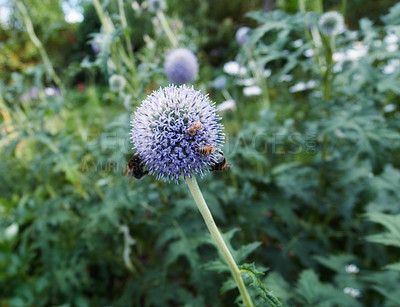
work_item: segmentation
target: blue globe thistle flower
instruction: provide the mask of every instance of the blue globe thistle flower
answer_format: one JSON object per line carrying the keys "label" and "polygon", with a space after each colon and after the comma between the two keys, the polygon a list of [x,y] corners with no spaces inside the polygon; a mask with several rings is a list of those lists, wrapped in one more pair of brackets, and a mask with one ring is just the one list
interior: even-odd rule
{"label": "blue globe thistle flower", "polygon": [[330,36],[334,36],[344,32],[345,28],[344,19],[342,15],[339,12],[333,11],[325,13],[321,16],[321,17],[319,21],[319,27],[321,32],[326,35]]}
{"label": "blue globe thistle flower", "polygon": [[[222,146],[223,141],[222,126],[219,122],[220,118],[216,113],[215,103],[198,91],[183,85],[179,87],[171,85],[162,89],[155,91],[145,99],[135,113],[134,118],[131,122],[131,138],[134,147],[151,175],[156,175],[158,179],[166,181],[174,180],[177,184],[181,176],[191,176],[196,173],[203,176],[214,163],[213,158],[215,153],[206,156],[199,153],[199,146],[211,145],[215,147],[216,151]],[[193,134],[189,134],[188,130],[195,122],[200,128]]]}
{"label": "blue globe thistle flower", "polygon": [[196,57],[189,49],[183,48],[178,48],[169,53],[165,61],[164,66],[165,72],[168,78],[173,82],[178,84],[182,84],[187,83],[193,81],[196,76],[198,72],[198,62]]}
{"label": "blue globe thistle flower", "polygon": [[238,44],[242,45],[246,43],[247,42],[249,38],[248,33],[250,29],[249,27],[242,27],[238,29],[235,35],[235,38],[238,43]]}

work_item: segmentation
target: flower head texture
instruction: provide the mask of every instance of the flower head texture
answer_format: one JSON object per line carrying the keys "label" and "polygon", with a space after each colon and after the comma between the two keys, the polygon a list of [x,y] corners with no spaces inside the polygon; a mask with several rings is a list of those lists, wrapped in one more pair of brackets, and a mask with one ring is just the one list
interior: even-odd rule
{"label": "flower head texture", "polygon": [[345,28],[344,20],[343,16],[339,13],[335,11],[331,11],[331,12],[324,13],[321,17],[319,21],[319,26],[322,33],[329,36],[334,36],[344,32]]}
{"label": "flower head texture", "polygon": [[238,29],[235,35],[235,38],[238,44],[242,45],[246,43],[248,40],[249,39],[248,32],[251,29],[248,27],[242,27]]}
{"label": "flower head texture", "polygon": [[[211,145],[218,149],[222,146],[223,141],[222,126],[219,122],[220,118],[216,113],[215,103],[211,102],[208,97],[197,91],[184,85],[177,87],[171,85],[162,89],[155,91],[146,98],[134,114],[134,118],[131,122],[131,139],[138,154],[151,175],[156,175],[158,179],[178,182],[181,176],[191,176],[197,173],[203,176],[205,171],[208,171],[210,165],[214,165],[213,158],[214,154],[204,156],[199,153],[199,146]],[[188,129],[195,123],[201,123],[201,128],[194,134],[188,134]]]}
{"label": "flower head texture", "polygon": [[119,75],[112,75],[109,80],[109,83],[111,91],[116,92],[122,91],[125,87],[126,85],[126,81],[124,77]]}
{"label": "flower head texture", "polygon": [[168,78],[174,83],[178,84],[182,84],[187,83],[193,81],[196,76],[198,72],[198,62],[196,57],[189,49],[183,48],[178,48],[169,53],[165,61],[164,66],[165,72]]}

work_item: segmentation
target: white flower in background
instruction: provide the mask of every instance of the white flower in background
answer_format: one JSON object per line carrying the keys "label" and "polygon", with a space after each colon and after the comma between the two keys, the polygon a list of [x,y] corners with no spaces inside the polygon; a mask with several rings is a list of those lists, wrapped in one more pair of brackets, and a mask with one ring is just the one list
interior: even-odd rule
{"label": "white flower in background", "polygon": [[334,52],[332,56],[333,61],[338,62],[345,61],[346,59],[346,53],[341,51],[336,51],[338,52]]}
{"label": "white flower in background", "polygon": [[114,92],[118,92],[122,91],[125,87],[126,85],[126,81],[124,77],[119,75],[112,75],[109,80],[110,90]]}
{"label": "white flower in background", "polygon": [[383,41],[386,45],[387,51],[392,52],[394,52],[398,50],[399,38],[396,34],[390,31],[389,30]]}
{"label": "white flower in background", "polygon": [[46,87],[44,91],[47,96],[58,96],[60,95],[60,91],[59,89],[54,87],[55,86],[50,86],[52,87]]}
{"label": "white flower in background", "polygon": [[239,63],[235,61],[232,61],[225,63],[223,68],[224,72],[230,75],[243,75],[247,73],[247,69],[244,67],[240,67]]}
{"label": "white flower in background", "polygon": [[389,104],[385,106],[384,107],[384,112],[388,113],[393,112],[396,108],[397,107],[393,104]]}
{"label": "white flower in background", "polygon": [[398,44],[391,44],[387,46],[387,51],[392,52],[396,52],[398,49]]}
{"label": "white flower in background", "polygon": [[306,85],[308,89],[315,88],[317,86],[317,82],[314,80],[309,80],[306,84]]}
{"label": "white flower in background", "polygon": [[17,223],[13,223],[5,229],[5,238],[7,239],[11,239],[18,233],[19,227]]}
{"label": "white flower in background", "polygon": [[345,31],[345,26],[343,17],[339,12],[333,11],[325,13],[320,17],[319,23],[319,27],[321,32],[322,33],[329,36],[334,36],[340,34]]}
{"label": "white flower in background", "polygon": [[258,86],[251,86],[243,88],[243,92],[245,96],[256,96],[261,94],[262,93],[262,89]]}
{"label": "white flower in background", "polygon": [[365,45],[361,42],[358,42],[354,43],[351,49],[347,50],[346,55],[348,60],[357,60],[363,57],[368,53],[369,47]]}
{"label": "white flower in background", "polygon": [[[351,47],[351,48],[345,51],[338,51],[333,53],[332,57],[333,61],[338,63],[342,63],[345,61],[356,61],[365,56],[368,52],[369,48],[361,42],[355,42]],[[334,68],[337,72],[342,70],[340,69],[342,68]]]}
{"label": "white flower in background", "polygon": [[346,287],[343,289],[344,293],[348,294],[355,298],[357,298],[361,296],[361,294],[360,290],[354,288],[348,287]]}
{"label": "white flower in background", "polygon": [[280,79],[282,81],[289,82],[293,80],[293,76],[289,74],[287,74],[283,75]]}
{"label": "white flower in background", "polygon": [[296,84],[289,88],[289,91],[292,93],[303,91],[305,91],[307,88],[307,84],[304,82],[300,82]]}
{"label": "white flower in background", "polygon": [[266,78],[270,77],[272,73],[271,69],[265,69],[263,73],[263,76]]}
{"label": "white flower in background", "polygon": [[312,57],[314,55],[314,51],[312,49],[308,49],[304,51],[303,55],[306,57]]}
{"label": "white flower in background", "polygon": [[253,78],[247,78],[245,79],[241,79],[237,81],[237,84],[245,86],[251,86],[255,84],[255,79]]}
{"label": "white flower in background", "polygon": [[387,64],[383,69],[383,73],[386,74],[391,74],[397,70],[400,66],[400,59],[390,59]]}
{"label": "white flower in background", "polygon": [[394,33],[390,31],[389,31],[386,36],[385,35],[384,42],[387,44],[394,44],[399,42],[399,40],[398,36]]}
{"label": "white flower in background", "polygon": [[355,264],[350,264],[345,266],[345,271],[350,274],[355,274],[359,273],[360,270],[359,269]]}
{"label": "white flower in background", "polygon": [[223,101],[221,104],[217,105],[217,111],[222,112],[231,111],[235,111],[236,109],[236,104],[235,100],[225,100],[227,101]]}
{"label": "white flower in background", "polygon": [[293,47],[297,48],[301,47],[304,43],[305,42],[301,39],[298,39],[293,42]]}

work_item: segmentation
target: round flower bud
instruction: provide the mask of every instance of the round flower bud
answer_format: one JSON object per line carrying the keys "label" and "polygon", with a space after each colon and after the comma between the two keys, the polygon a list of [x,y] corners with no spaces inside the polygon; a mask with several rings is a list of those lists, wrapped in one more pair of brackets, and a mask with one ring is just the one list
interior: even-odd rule
{"label": "round flower bud", "polygon": [[319,27],[321,32],[326,35],[330,36],[334,36],[344,32],[345,28],[344,20],[343,16],[339,13],[335,11],[331,11],[331,12],[324,13],[321,17],[319,21]]}
{"label": "round flower bud", "polygon": [[122,91],[125,87],[126,85],[126,81],[124,77],[119,75],[112,75],[109,80],[109,83],[111,91],[116,92]]}
{"label": "round flower bud", "polygon": [[[145,99],[135,113],[134,118],[131,122],[131,138],[134,148],[151,175],[156,175],[157,179],[172,180],[178,183],[181,176],[191,176],[196,173],[203,176],[214,163],[213,158],[217,149],[221,147],[223,142],[222,126],[219,122],[220,118],[216,113],[215,103],[211,102],[208,97],[197,91],[184,85],[177,87],[172,85],[155,91]],[[214,152],[208,155],[200,154],[199,146],[214,146]],[[193,134],[193,127],[196,127]]]}
{"label": "round flower bud", "polygon": [[148,2],[149,8],[151,12],[156,12],[160,10],[163,11],[166,9],[166,1],[164,0],[148,0]]}
{"label": "round flower bud", "polygon": [[196,56],[189,50],[185,48],[178,48],[169,53],[165,61],[164,66],[165,72],[168,78],[173,82],[178,84],[182,84],[187,83],[193,81],[196,76],[198,72],[198,64]]}
{"label": "round flower bud", "polygon": [[248,27],[242,27],[238,29],[235,35],[235,38],[238,44],[242,45],[246,43],[248,40],[249,39],[248,32],[251,29]]}
{"label": "round flower bud", "polygon": [[225,76],[221,75],[214,79],[212,83],[213,83],[213,87],[217,90],[221,90],[226,86],[227,82],[227,80]]}

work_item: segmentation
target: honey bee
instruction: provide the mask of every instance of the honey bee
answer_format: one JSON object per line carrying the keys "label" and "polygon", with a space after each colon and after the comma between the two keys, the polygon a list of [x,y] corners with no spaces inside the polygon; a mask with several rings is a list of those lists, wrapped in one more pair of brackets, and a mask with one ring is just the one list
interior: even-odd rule
{"label": "honey bee", "polygon": [[222,152],[218,152],[213,159],[214,163],[215,162],[213,166],[211,167],[210,171],[228,171],[231,167],[231,165],[230,164],[226,164],[226,160]]}
{"label": "honey bee", "polygon": [[203,125],[199,122],[193,122],[191,126],[187,129],[186,134],[186,135],[190,136],[194,136],[198,131],[202,129]]}
{"label": "honey bee", "polygon": [[132,177],[135,177],[136,179],[140,179],[144,176],[149,173],[149,171],[143,169],[143,160],[138,156],[140,155],[134,155],[128,162],[127,166],[124,169],[122,175],[126,176],[126,175],[130,174],[130,182]]}
{"label": "honey bee", "polygon": [[202,146],[199,146],[198,149],[199,154],[203,155],[204,156],[208,156],[214,153],[216,149],[213,145],[206,145]]}

